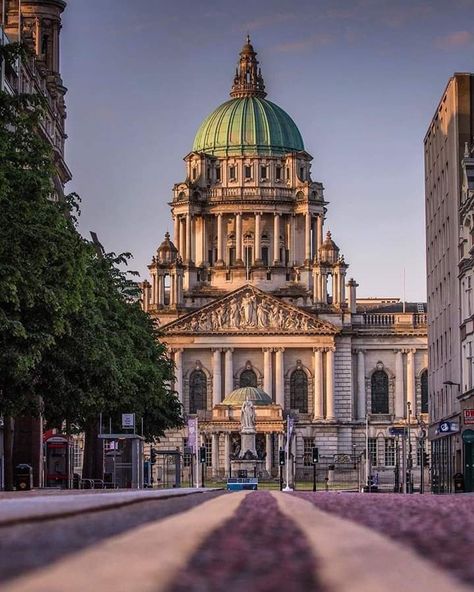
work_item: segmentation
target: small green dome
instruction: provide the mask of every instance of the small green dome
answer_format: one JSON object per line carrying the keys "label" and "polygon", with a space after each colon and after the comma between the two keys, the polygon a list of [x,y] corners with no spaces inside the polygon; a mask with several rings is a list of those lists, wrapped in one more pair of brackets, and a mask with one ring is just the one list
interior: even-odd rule
{"label": "small green dome", "polygon": [[291,152],[304,150],[304,144],[300,133],[296,125],[288,114],[275,104],[261,97],[255,96],[245,96],[231,99],[221,105],[207,117],[201,125],[195,137],[193,147],[193,152],[202,152],[216,156],[249,155],[281,155]]}
{"label": "small green dome", "polygon": [[254,405],[260,406],[273,404],[271,397],[266,392],[259,388],[253,387],[245,387],[236,389],[226,396],[222,403],[224,405],[241,407],[246,400],[252,401]]}

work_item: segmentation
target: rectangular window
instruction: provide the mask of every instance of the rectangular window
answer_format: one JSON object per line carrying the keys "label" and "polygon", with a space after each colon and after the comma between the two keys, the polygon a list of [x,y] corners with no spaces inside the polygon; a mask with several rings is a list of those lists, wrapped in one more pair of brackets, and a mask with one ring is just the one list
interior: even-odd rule
{"label": "rectangular window", "polygon": [[386,438],[385,441],[385,466],[392,467],[390,466],[395,466],[395,439],[393,438]]}
{"label": "rectangular window", "polygon": [[312,460],[312,449],[314,446],[314,439],[305,437],[304,439],[303,437],[303,444],[304,448],[303,453],[303,458],[304,466],[308,467],[313,465]]}
{"label": "rectangular window", "polygon": [[262,259],[264,267],[269,265],[269,248],[267,247],[262,247],[261,250]]}
{"label": "rectangular window", "polygon": [[262,180],[266,180],[267,178],[267,167],[265,166],[261,166],[260,169],[260,176]]}
{"label": "rectangular window", "polygon": [[187,441],[188,443],[188,439],[184,437],[183,442],[183,466],[186,467],[190,467],[192,463],[192,455],[191,448],[188,448]]}
{"label": "rectangular window", "polygon": [[211,179],[211,170],[209,166],[207,169],[207,180],[210,181]]}
{"label": "rectangular window", "polygon": [[286,167],[286,180],[288,181],[290,178],[290,171],[289,167]]}
{"label": "rectangular window", "polygon": [[300,167],[300,179],[303,180],[305,179],[304,170],[304,168],[302,167]]}
{"label": "rectangular window", "polygon": [[229,177],[231,181],[235,181],[236,177],[236,167],[232,165],[232,166],[229,167]]}
{"label": "rectangular window", "polygon": [[252,175],[252,167],[249,165],[245,165],[244,168],[244,174],[246,179],[250,179]]}
{"label": "rectangular window", "polygon": [[377,466],[377,439],[375,438],[369,438],[368,441],[368,446],[370,462],[371,462],[372,466]]}
{"label": "rectangular window", "polygon": [[221,171],[220,166],[217,166],[215,170],[216,170],[216,181],[219,182],[220,182],[221,178]]}
{"label": "rectangular window", "polygon": [[277,181],[280,181],[281,179],[281,173],[282,171],[281,166],[276,166],[275,173],[275,177]]}
{"label": "rectangular window", "polygon": [[234,247],[230,247],[229,250],[229,265],[231,266],[235,265],[235,249]]}

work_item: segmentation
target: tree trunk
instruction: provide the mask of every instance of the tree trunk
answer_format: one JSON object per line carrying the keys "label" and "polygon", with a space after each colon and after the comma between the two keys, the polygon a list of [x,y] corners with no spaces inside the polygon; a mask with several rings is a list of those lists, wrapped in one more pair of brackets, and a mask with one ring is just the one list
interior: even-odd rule
{"label": "tree trunk", "polygon": [[4,489],[7,491],[13,491],[14,489],[13,453],[14,427],[14,419],[10,416],[5,416],[4,420],[4,473],[5,485]]}
{"label": "tree trunk", "polygon": [[85,430],[84,458],[82,478],[99,479],[103,479],[103,440],[98,438],[99,432],[98,420],[94,419],[90,420]]}

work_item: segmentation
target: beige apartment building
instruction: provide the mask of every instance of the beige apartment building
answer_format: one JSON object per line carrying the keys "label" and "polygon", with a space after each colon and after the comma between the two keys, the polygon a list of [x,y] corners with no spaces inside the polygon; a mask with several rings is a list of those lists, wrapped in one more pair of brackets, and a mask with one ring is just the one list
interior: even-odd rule
{"label": "beige apartment building", "polygon": [[452,491],[454,473],[464,472],[463,447],[461,434],[463,427],[461,413],[460,396],[465,387],[462,377],[461,336],[461,295],[458,264],[462,257],[459,212],[463,180],[462,163],[466,142],[469,146],[473,137],[474,75],[467,73],[457,73],[449,80],[424,139],[427,265],[428,321],[429,378],[429,414],[430,418],[429,437],[431,441],[432,468],[435,490]]}

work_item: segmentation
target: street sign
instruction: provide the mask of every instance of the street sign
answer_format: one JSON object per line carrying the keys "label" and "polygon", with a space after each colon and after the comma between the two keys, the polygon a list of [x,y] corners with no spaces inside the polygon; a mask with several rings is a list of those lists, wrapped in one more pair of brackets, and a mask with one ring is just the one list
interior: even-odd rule
{"label": "street sign", "polygon": [[464,409],[463,414],[464,412],[464,425],[474,425],[474,409]]}
{"label": "street sign", "polygon": [[406,436],[407,434],[407,428],[405,427],[390,427],[389,430],[389,434],[393,436]]}
{"label": "street sign", "polygon": [[122,414],[122,429],[133,429],[135,426],[135,414],[133,413],[129,413],[127,414]]}

